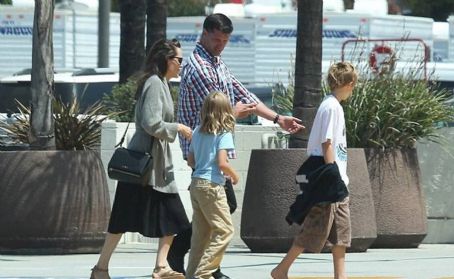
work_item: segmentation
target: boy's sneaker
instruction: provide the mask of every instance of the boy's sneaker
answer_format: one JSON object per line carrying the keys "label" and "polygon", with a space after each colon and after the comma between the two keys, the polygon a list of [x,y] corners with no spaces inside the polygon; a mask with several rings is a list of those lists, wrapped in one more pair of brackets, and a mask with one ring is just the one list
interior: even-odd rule
{"label": "boy's sneaker", "polygon": [[220,269],[219,269],[215,271],[212,275],[215,279],[231,279],[231,278],[221,272]]}

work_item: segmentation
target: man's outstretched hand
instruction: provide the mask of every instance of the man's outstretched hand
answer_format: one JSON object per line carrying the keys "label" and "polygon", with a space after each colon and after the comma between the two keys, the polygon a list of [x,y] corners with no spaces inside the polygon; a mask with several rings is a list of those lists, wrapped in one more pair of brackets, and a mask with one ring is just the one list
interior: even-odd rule
{"label": "man's outstretched hand", "polygon": [[306,127],[301,124],[302,122],[302,120],[291,116],[286,116],[280,115],[278,120],[277,122],[282,129],[292,134],[296,133],[305,128]]}

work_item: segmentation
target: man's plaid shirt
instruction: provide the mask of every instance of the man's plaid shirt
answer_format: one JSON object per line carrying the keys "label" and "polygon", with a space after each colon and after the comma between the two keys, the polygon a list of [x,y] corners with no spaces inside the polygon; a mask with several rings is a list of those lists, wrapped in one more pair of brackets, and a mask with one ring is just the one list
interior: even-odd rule
{"label": "man's plaid shirt", "polygon": [[[181,73],[181,80],[179,97],[178,116],[178,122],[188,126],[193,129],[200,124],[200,113],[204,98],[214,91],[224,92],[229,97],[232,107],[239,101],[246,104],[253,103],[259,103],[259,99],[252,93],[247,90],[231,73],[219,56],[213,56],[207,52],[201,44],[197,43],[196,48],[183,65]],[[189,146],[190,142],[180,135],[180,143],[184,158],[186,159],[189,151]],[[229,158],[235,158],[235,153],[233,149],[229,154]]]}

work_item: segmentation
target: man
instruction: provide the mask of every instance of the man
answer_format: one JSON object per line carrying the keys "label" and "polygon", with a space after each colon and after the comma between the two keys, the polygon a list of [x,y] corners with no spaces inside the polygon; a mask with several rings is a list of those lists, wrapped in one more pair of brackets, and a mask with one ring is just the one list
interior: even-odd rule
{"label": "man", "polygon": [[[303,128],[299,119],[292,117],[279,115],[265,105],[253,94],[246,89],[231,73],[220,57],[221,54],[228,42],[233,29],[231,20],[223,14],[214,14],[207,17],[204,22],[202,35],[193,52],[184,64],[181,73],[181,78],[178,113],[178,121],[194,129],[200,122],[200,111],[205,97],[214,91],[221,91],[227,95],[234,109],[236,118],[243,118],[252,114],[256,114],[277,124],[283,129],[291,133],[297,132]],[[182,272],[184,256],[190,247],[190,239],[191,230],[176,237],[169,253],[168,260],[171,267],[175,270]],[[236,209],[236,202],[231,182],[228,178],[225,187],[231,213]],[[190,141],[180,137],[180,143],[185,160],[188,154]],[[226,279],[230,278],[218,271],[212,274],[215,279]],[[235,158],[235,150],[231,150],[228,158]]]}

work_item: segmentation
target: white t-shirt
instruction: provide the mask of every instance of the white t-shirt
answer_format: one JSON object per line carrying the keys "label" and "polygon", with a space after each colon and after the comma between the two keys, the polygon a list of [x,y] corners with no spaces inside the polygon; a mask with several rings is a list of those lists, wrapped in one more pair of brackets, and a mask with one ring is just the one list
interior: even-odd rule
{"label": "white t-shirt", "polygon": [[322,142],[323,143],[331,139],[335,154],[335,161],[339,168],[342,179],[347,186],[349,182],[347,174],[347,147],[345,122],[343,109],[338,100],[332,94],[325,97],[317,111],[310,135],[307,148],[307,152],[309,156],[323,156]]}

